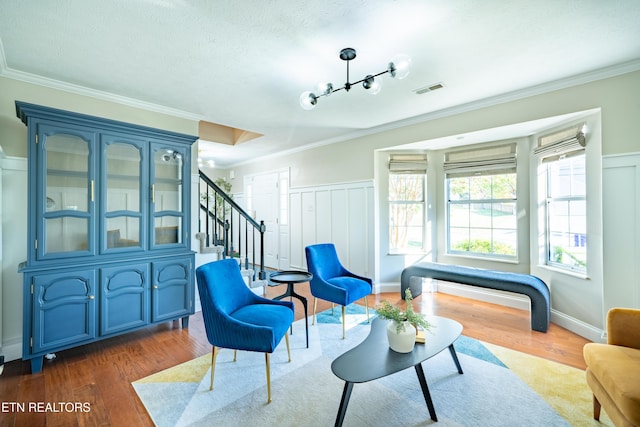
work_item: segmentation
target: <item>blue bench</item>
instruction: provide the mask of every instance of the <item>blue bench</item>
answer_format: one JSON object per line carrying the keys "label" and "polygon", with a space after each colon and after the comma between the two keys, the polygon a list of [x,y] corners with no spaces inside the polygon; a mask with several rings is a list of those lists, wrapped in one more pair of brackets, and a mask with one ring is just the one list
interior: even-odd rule
{"label": "blue bench", "polygon": [[550,319],[550,293],[546,283],[537,277],[526,274],[505,272],[429,262],[421,262],[405,268],[401,275],[401,295],[403,299],[405,292],[408,287],[414,297],[422,294],[422,281],[411,280],[412,277],[420,277],[429,278],[511,292],[522,294],[528,296],[531,302],[531,328],[536,331],[547,332]]}

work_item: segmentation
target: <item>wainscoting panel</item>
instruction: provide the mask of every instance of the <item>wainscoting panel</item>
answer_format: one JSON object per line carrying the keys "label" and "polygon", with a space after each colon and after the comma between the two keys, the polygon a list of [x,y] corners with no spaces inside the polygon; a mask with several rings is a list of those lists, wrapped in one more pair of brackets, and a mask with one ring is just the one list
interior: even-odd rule
{"label": "wainscoting panel", "polygon": [[373,181],[366,181],[325,186],[290,189],[289,194],[290,205],[291,269],[306,269],[306,261],[304,253],[305,246],[317,243],[334,243],[341,261],[354,273],[372,277],[374,270],[374,227],[373,220],[374,216]]}
{"label": "wainscoting panel", "polygon": [[[604,274],[604,300],[603,309],[605,315],[611,307],[619,307],[640,308],[640,153],[629,155],[603,157],[603,194]],[[607,236],[626,236],[626,238],[607,238]]]}

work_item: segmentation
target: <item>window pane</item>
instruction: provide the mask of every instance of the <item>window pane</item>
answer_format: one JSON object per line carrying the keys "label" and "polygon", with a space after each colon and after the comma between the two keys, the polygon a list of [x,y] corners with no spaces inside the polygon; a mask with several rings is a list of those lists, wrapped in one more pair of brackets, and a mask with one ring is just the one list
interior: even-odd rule
{"label": "window pane", "polygon": [[469,204],[451,204],[449,211],[449,223],[451,227],[469,227]]}
{"label": "window pane", "polygon": [[494,175],[493,178],[492,188],[493,190],[493,199],[516,199],[516,176],[515,172],[510,174],[506,174]]}
{"label": "window pane", "polygon": [[584,164],[585,157],[582,155],[561,159],[550,163],[548,167],[549,181],[549,197],[554,198],[576,196],[582,196],[586,194],[586,180]]}
{"label": "window pane", "polygon": [[482,175],[480,176],[474,176],[469,178],[470,194],[470,199],[475,200],[486,200],[492,198],[492,176]]}
{"label": "window pane", "polygon": [[492,239],[491,230],[485,229],[478,229],[470,228],[470,246],[469,251],[477,253],[484,253],[488,254],[492,253]]}
{"label": "window pane", "polygon": [[573,269],[586,270],[586,248],[587,244],[586,211],[586,197],[585,154],[561,159],[550,163],[546,166],[547,188],[547,249],[548,257],[547,262],[552,265]]}
{"label": "window pane", "polygon": [[423,175],[405,174],[391,174],[389,177],[389,201],[424,201],[423,190],[423,185],[424,179]]}
{"label": "window pane", "polygon": [[516,257],[517,253],[516,183],[516,173],[509,174],[485,175],[466,177],[447,178],[447,184],[449,207],[448,212],[449,250],[456,253],[465,252],[476,255]]}
{"label": "window pane", "polygon": [[515,230],[493,229],[493,252],[496,254],[510,256],[515,256],[517,253],[517,234]]}
{"label": "window pane", "polygon": [[469,251],[469,228],[450,227],[449,232],[449,245],[452,250],[459,251]]}
{"label": "window pane", "polygon": [[423,250],[424,244],[424,175],[418,174],[389,174],[389,240],[390,252],[415,252]]}
{"label": "window pane", "polygon": [[465,177],[460,178],[452,178],[448,180],[448,187],[449,193],[448,197],[450,201],[463,200],[468,200],[470,192],[469,187],[469,178]]}
{"label": "window pane", "polygon": [[492,221],[491,220],[491,203],[484,204],[480,203],[471,203],[470,206],[470,226],[478,228],[491,228]]}
{"label": "window pane", "polygon": [[492,208],[493,226],[494,228],[498,228],[515,230],[517,227],[516,208],[516,204],[513,202],[509,202],[507,203],[494,203]]}

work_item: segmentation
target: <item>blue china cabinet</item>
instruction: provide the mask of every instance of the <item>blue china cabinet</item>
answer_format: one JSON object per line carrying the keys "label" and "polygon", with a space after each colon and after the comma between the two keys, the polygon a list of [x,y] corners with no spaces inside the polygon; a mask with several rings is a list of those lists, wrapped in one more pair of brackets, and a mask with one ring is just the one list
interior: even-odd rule
{"label": "blue china cabinet", "polygon": [[84,115],[16,101],[16,115],[28,126],[28,259],[19,267],[24,277],[23,338],[23,360],[30,360],[33,373],[41,371],[45,355],[131,331],[153,323],[182,319],[183,327],[188,326],[188,316],[194,313],[194,254],[190,248],[190,165],[191,147],[197,137]]}

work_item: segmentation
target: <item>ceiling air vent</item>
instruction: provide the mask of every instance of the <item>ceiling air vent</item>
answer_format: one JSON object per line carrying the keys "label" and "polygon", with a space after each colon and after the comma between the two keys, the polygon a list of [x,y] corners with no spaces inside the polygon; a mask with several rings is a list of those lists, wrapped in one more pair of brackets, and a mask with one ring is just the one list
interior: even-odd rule
{"label": "ceiling air vent", "polygon": [[443,88],[445,87],[444,83],[440,82],[438,83],[433,84],[417,89],[415,89],[414,92],[419,95],[436,90]]}

